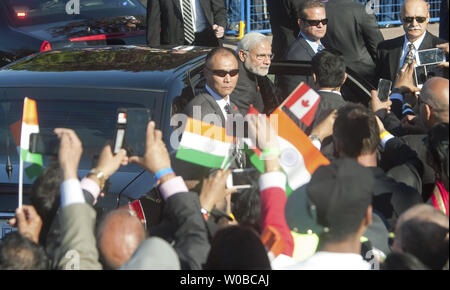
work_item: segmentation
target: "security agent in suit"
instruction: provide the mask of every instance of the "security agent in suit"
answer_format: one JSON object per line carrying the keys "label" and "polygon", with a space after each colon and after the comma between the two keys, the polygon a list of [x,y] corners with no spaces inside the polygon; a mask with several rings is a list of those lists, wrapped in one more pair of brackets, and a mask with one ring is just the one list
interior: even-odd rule
{"label": "security agent in suit", "polygon": [[326,47],[337,49],[343,54],[346,65],[365,79],[376,85],[377,80],[375,75],[376,71],[376,64],[377,48],[378,44],[384,40],[381,31],[379,30],[377,20],[373,14],[368,14],[364,6],[352,0],[332,0],[325,4],[328,21],[327,33],[323,40]]}
{"label": "security agent in suit", "polygon": [[[298,25],[300,29],[300,33],[296,40],[289,48],[287,53],[283,59],[288,60],[310,61],[316,53],[324,48],[320,40],[326,35],[327,26],[326,11],[322,2],[311,0],[307,0],[299,11]],[[285,99],[301,82],[304,82],[312,88],[314,83],[311,76],[285,75],[279,75],[276,80],[276,85],[280,90],[281,97]]]}
{"label": "security agent in suit", "polygon": [[270,21],[273,38],[273,47],[274,59],[279,60],[284,56],[290,46],[295,40],[299,34],[298,17],[298,12],[301,6],[306,0],[267,0],[267,5],[270,15]]}
{"label": "security agent in suit", "polygon": [[263,97],[260,91],[259,78],[264,78],[268,73],[271,62],[272,55],[271,42],[269,38],[262,34],[254,32],[247,34],[239,41],[237,48],[237,52],[239,59],[239,78],[236,87],[230,97],[231,99],[237,106],[242,115],[246,115],[251,105],[256,108],[260,113],[264,112],[265,106]]}
{"label": "security agent in suit", "polygon": [[191,4],[191,9],[194,37],[193,42],[186,39],[185,34],[185,21],[183,17],[183,0],[149,0],[147,4],[147,41],[149,46],[154,47],[162,45],[188,45],[209,46],[214,47],[222,45],[221,39],[223,38],[224,32],[226,25],[226,9],[224,0],[188,0]]}
{"label": "security agent in suit", "polygon": [[[378,46],[377,51],[377,79],[381,78],[388,79],[394,82],[399,71],[403,66],[405,59],[408,60],[408,53],[411,47],[413,56],[419,50],[435,48],[437,44],[446,42],[433,35],[427,31],[427,27],[430,17],[428,4],[423,0],[406,0],[401,7],[400,15],[405,35],[392,39],[381,42]],[[411,43],[414,47],[410,46]]]}
{"label": "security agent in suit", "polygon": [[209,52],[206,58],[206,65],[203,72],[207,83],[204,91],[189,102],[185,107],[184,111],[187,116],[202,120],[204,122],[209,123],[211,122],[220,127],[225,127],[229,115],[238,113],[237,107],[230,101],[230,96],[235,88],[238,80],[239,75],[238,60],[233,50],[224,47],[214,49]]}

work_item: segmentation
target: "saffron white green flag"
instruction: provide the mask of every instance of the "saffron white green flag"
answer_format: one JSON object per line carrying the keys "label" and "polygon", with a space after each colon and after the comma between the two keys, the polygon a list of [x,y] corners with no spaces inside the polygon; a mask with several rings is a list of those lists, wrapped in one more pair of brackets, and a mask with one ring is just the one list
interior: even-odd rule
{"label": "saffron white green flag", "polygon": [[[312,175],[316,169],[322,165],[329,165],[328,159],[322,155],[320,151],[314,146],[306,135],[289,117],[286,113],[278,107],[269,117],[278,119],[278,138],[279,148],[281,153],[280,158],[280,165],[287,178],[286,194],[289,196],[296,189],[310,181]],[[253,165],[262,173],[264,172],[264,161],[261,157],[262,152],[248,140],[249,149],[248,150],[249,158]],[[260,113],[255,108],[251,106],[248,114],[256,114]]]}
{"label": "saffron white green flag", "polygon": [[210,168],[224,168],[230,160],[230,150],[232,149],[233,139],[231,136],[226,135],[225,128],[216,126],[211,124],[207,124],[192,118],[188,118],[176,156],[179,159]]}
{"label": "saffron white green flag", "polygon": [[43,164],[42,158],[42,154],[30,153],[29,150],[29,141],[31,133],[39,133],[39,127],[38,122],[36,101],[32,99],[26,97],[24,100],[22,119],[18,121],[11,125],[11,131],[20,156],[20,160],[24,162],[25,172],[28,178],[33,178],[37,176],[41,173]]}

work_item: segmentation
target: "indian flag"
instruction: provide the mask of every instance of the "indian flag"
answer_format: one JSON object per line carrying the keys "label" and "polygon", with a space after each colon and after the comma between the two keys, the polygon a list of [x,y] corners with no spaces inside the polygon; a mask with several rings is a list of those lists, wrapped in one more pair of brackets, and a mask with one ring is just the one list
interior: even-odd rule
{"label": "indian flag", "polygon": [[[286,192],[289,197],[291,192],[310,181],[312,175],[316,169],[322,165],[326,165],[330,163],[313,144],[303,131],[290,119],[288,115],[278,107],[269,117],[272,123],[274,118],[278,118],[278,141],[281,153],[280,158],[280,165],[287,177],[287,183]],[[253,149],[246,151],[250,154],[249,158],[253,165],[262,173],[264,172],[264,160],[261,159],[261,150],[251,144],[247,144]],[[248,113],[258,113],[252,106]]]}
{"label": "indian flag", "polygon": [[231,136],[226,135],[225,128],[216,126],[211,124],[204,123],[199,120],[188,118],[176,155],[177,158],[189,162],[211,168],[223,168],[230,161],[230,150],[232,149],[233,139]]}
{"label": "indian flag", "polygon": [[39,127],[38,122],[36,101],[32,99],[26,97],[24,100],[22,120],[19,120],[10,126],[20,157],[21,161],[25,162],[25,172],[28,178],[33,178],[37,176],[41,173],[43,164],[42,154],[30,153],[29,150],[29,145],[30,135],[33,133],[39,133]]}
{"label": "indian flag", "polygon": [[288,109],[299,119],[308,126],[312,123],[320,101],[320,96],[312,89],[307,85],[305,83],[301,83],[282,104]]}

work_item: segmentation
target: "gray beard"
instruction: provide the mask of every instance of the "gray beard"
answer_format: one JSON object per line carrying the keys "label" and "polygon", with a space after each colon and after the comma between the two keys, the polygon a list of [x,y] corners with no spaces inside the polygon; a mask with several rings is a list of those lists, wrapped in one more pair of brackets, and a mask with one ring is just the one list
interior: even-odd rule
{"label": "gray beard", "polygon": [[259,72],[257,68],[253,66],[249,59],[250,58],[247,58],[244,63],[244,67],[249,71],[254,74],[260,76],[266,76],[268,73],[268,69],[266,73],[263,73]]}

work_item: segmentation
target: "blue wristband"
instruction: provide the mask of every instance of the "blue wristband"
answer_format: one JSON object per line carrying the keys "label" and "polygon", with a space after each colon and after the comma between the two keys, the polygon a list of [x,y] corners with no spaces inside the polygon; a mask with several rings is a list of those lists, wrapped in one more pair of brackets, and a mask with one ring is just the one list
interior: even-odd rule
{"label": "blue wristband", "polygon": [[164,176],[168,174],[174,173],[173,169],[171,168],[166,168],[159,170],[155,175],[155,176],[157,179],[158,180]]}

